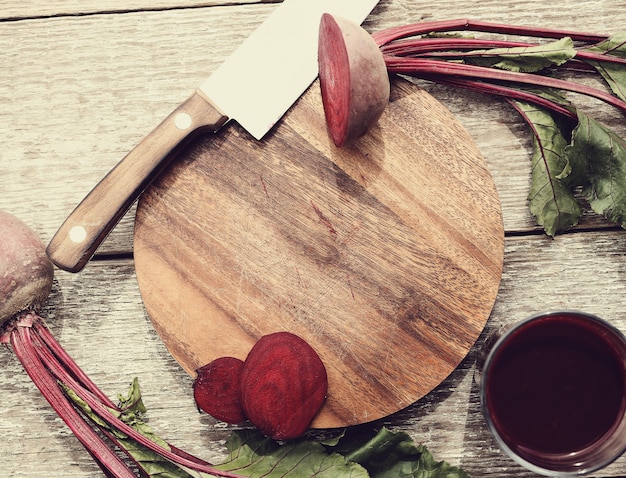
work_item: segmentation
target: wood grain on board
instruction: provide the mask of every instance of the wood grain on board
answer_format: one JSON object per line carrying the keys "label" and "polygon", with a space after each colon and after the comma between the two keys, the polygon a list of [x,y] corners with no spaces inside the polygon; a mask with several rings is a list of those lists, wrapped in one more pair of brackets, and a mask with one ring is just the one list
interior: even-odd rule
{"label": "wood grain on board", "polygon": [[318,83],[314,84],[270,135],[258,143],[236,125],[195,143],[140,199],[135,221],[135,258],[138,280],[149,316],[171,353],[189,373],[219,356],[245,357],[257,338],[284,329],[302,336],[318,351],[329,372],[329,395],[313,425],[317,427],[337,427],[368,422],[404,408],[435,388],[463,359],[486,324],[497,293],[502,269],[504,236],[500,206],[493,180],[475,144],[449,111],[427,93],[402,79],[392,82],[392,102],[374,131],[350,148],[336,149],[326,133]]}

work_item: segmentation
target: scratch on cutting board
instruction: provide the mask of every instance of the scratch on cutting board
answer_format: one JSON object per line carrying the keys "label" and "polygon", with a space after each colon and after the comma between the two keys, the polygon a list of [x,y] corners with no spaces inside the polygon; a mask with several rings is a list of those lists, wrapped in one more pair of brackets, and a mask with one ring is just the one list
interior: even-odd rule
{"label": "scratch on cutting board", "polygon": [[262,175],[261,174],[260,179],[266,197],[269,197],[269,193],[268,192],[266,183]]}
{"label": "scratch on cutting board", "polygon": [[304,288],[304,286],[301,275],[300,274],[299,268],[296,266],[294,266],[295,271],[297,276],[297,280],[300,287]]}
{"label": "scratch on cutting board", "polygon": [[349,273],[346,272],[346,278],[348,286],[349,289],[353,300],[355,300],[355,296],[354,291],[352,286],[352,282],[351,282]]}
{"label": "scratch on cutting board", "polygon": [[347,246],[351,243],[355,241],[357,238],[357,233],[361,230],[362,226],[362,222],[358,220],[353,223],[353,224],[352,228],[347,232],[346,237],[339,243],[343,246]]}
{"label": "scratch on cutting board", "polygon": [[332,236],[337,236],[337,232],[333,226],[331,222],[317,206],[311,199],[310,203],[313,209],[317,215],[323,225],[327,227]]}
{"label": "scratch on cutting board", "polygon": [[238,314],[240,312],[241,300],[243,296],[243,284],[247,279],[247,269],[242,262],[240,265],[239,278],[237,290],[237,294],[235,306],[235,310]]}

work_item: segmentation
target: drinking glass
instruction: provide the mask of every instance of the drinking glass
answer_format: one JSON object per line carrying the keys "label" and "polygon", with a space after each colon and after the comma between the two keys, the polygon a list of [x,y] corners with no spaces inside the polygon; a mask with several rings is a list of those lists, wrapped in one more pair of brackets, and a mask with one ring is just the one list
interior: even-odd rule
{"label": "drinking glass", "polygon": [[513,459],[533,472],[548,476],[572,476],[586,474],[599,469],[612,462],[626,450],[626,339],[618,329],[594,315],[577,311],[556,311],[536,315],[504,328],[488,340],[477,364],[482,409],[488,428],[501,448]]}

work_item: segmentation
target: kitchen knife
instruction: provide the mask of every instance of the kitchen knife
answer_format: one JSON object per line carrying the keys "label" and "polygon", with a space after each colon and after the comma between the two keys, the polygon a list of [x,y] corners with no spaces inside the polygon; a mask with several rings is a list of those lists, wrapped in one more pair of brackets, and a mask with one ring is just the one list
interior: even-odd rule
{"label": "kitchen knife", "polygon": [[178,107],[113,168],[78,205],[61,226],[48,245],[47,253],[52,262],[62,269],[72,272],[81,271],[104,239],[143,191],[158,175],[175,155],[176,151],[196,134],[209,131],[216,132],[230,120],[234,120],[259,141],[317,77],[317,42],[319,22],[323,13],[330,13],[361,24],[379,0],[284,0],[258,29],[182,104]]}

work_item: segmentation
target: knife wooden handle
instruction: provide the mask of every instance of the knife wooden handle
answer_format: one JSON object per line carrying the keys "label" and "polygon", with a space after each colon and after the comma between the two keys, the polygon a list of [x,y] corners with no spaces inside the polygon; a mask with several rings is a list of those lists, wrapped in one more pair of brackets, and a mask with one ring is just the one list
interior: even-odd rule
{"label": "knife wooden handle", "polygon": [[105,176],[81,202],[63,223],[48,245],[47,253],[51,261],[62,269],[71,272],[80,272],[109,233],[143,191],[159,174],[174,156],[175,151],[199,132],[219,129],[228,119],[200,91],[196,91],[147,136]]}

